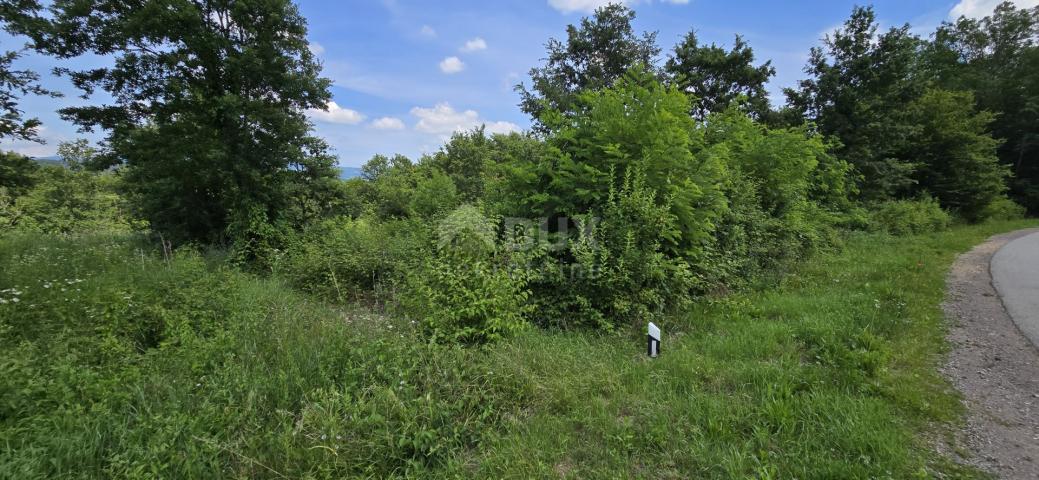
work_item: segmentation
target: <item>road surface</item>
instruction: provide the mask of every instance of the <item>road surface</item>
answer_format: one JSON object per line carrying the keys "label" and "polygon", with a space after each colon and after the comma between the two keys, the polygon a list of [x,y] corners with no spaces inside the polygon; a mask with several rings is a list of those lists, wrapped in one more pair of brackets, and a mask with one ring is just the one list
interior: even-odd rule
{"label": "road surface", "polygon": [[1033,344],[1039,346],[1039,233],[1033,233],[1008,242],[993,256],[990,267],[994,286],[999,294],[1006,309],[1017,326]]}

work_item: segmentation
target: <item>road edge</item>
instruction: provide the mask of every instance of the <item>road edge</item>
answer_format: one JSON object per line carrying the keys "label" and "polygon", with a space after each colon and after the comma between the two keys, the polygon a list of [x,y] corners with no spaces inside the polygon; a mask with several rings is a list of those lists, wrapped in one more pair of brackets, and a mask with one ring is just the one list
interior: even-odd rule
{"label": "road edge", "polygon": [[946,292],[942,307],[946,322],[946,339],[949,349],[940,368],[941,373],[959,391],[966,409],[966,422],[951,447],[959,453],[958,445],[964,447],[969,454],[945,455],[956,462],[969,465],[1001,478],[1039,478],[1039,351],[1021,331],[1007,312],[992,281],[991,262],[996,252],[1012,240],[1038,232],[1039,228],[1030,228],[993,236],[956,258],[946,277]]}

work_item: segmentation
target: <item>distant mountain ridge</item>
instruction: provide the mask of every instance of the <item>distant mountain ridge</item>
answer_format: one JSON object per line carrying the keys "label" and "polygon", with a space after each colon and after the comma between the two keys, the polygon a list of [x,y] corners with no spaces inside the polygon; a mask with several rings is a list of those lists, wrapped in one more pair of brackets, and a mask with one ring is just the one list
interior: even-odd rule
{"label": "distant mountain ridge", "polygon": [[[361,169],[358,167],[338,167],[339,174],[339,178],[345,180],[361,176]],[[53,155],[55,156],[38,157],[34,157],[33,160],[42,165],[52,165],[63,166],[64,164],[59,156]]]}
{"label": "distant mountain ridge", "polygon": [[361,176],[361,169],[358,167],[339,167],[340,174],[339,177],[344,180]]}

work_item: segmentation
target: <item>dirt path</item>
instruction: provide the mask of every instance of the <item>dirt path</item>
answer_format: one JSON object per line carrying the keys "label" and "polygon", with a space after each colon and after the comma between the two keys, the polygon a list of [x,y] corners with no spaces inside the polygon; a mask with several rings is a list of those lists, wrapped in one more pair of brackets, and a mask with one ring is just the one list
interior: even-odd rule
{"label": "dirt path", "polygon": [[962,394],[969,411],[966,427],[959,442],[971,450],[971,456],[966,462],[1005,479],[1039,479],[1039,351],[1019,330],[1008,315],[992,284],[990,262],[993,254],[1009,241],[1039,230],[1029,229],[996,236],[959,257],[953,265],[947,279],[947,295],[943,307],[950,324],[948,338],[951,349],[942,370]]}

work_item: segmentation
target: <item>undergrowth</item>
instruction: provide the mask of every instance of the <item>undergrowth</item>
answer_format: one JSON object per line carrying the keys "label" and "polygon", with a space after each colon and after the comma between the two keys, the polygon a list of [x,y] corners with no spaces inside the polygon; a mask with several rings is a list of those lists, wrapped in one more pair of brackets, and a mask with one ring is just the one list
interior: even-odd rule
{"label": "undergrowth", "polygon": [[606,334],[532,329],[489,347],[465,347],[428,343],[418,325],[354,308],[333,308],[298,294],[277,279],[258,279],[212,263],[186,249],[167,259],[134,237],[5,237],[0,247],[0,478],[213,478],[463,477],[830,478],[897,478],[975,475],[933,454],[926,435],[934,426],[955,424],[962,410],[956,395],[935,369],[944,345],[940,305],[946,269],[956,255],[994,233],[1033,225],[1019,221],[955,227],[949,231],[919,236],[852,234],[841,252],[821,253],[783,277],[778,286],[697,301],[686,315],[664,319],[663,356],[646,360],[641,332]]}

